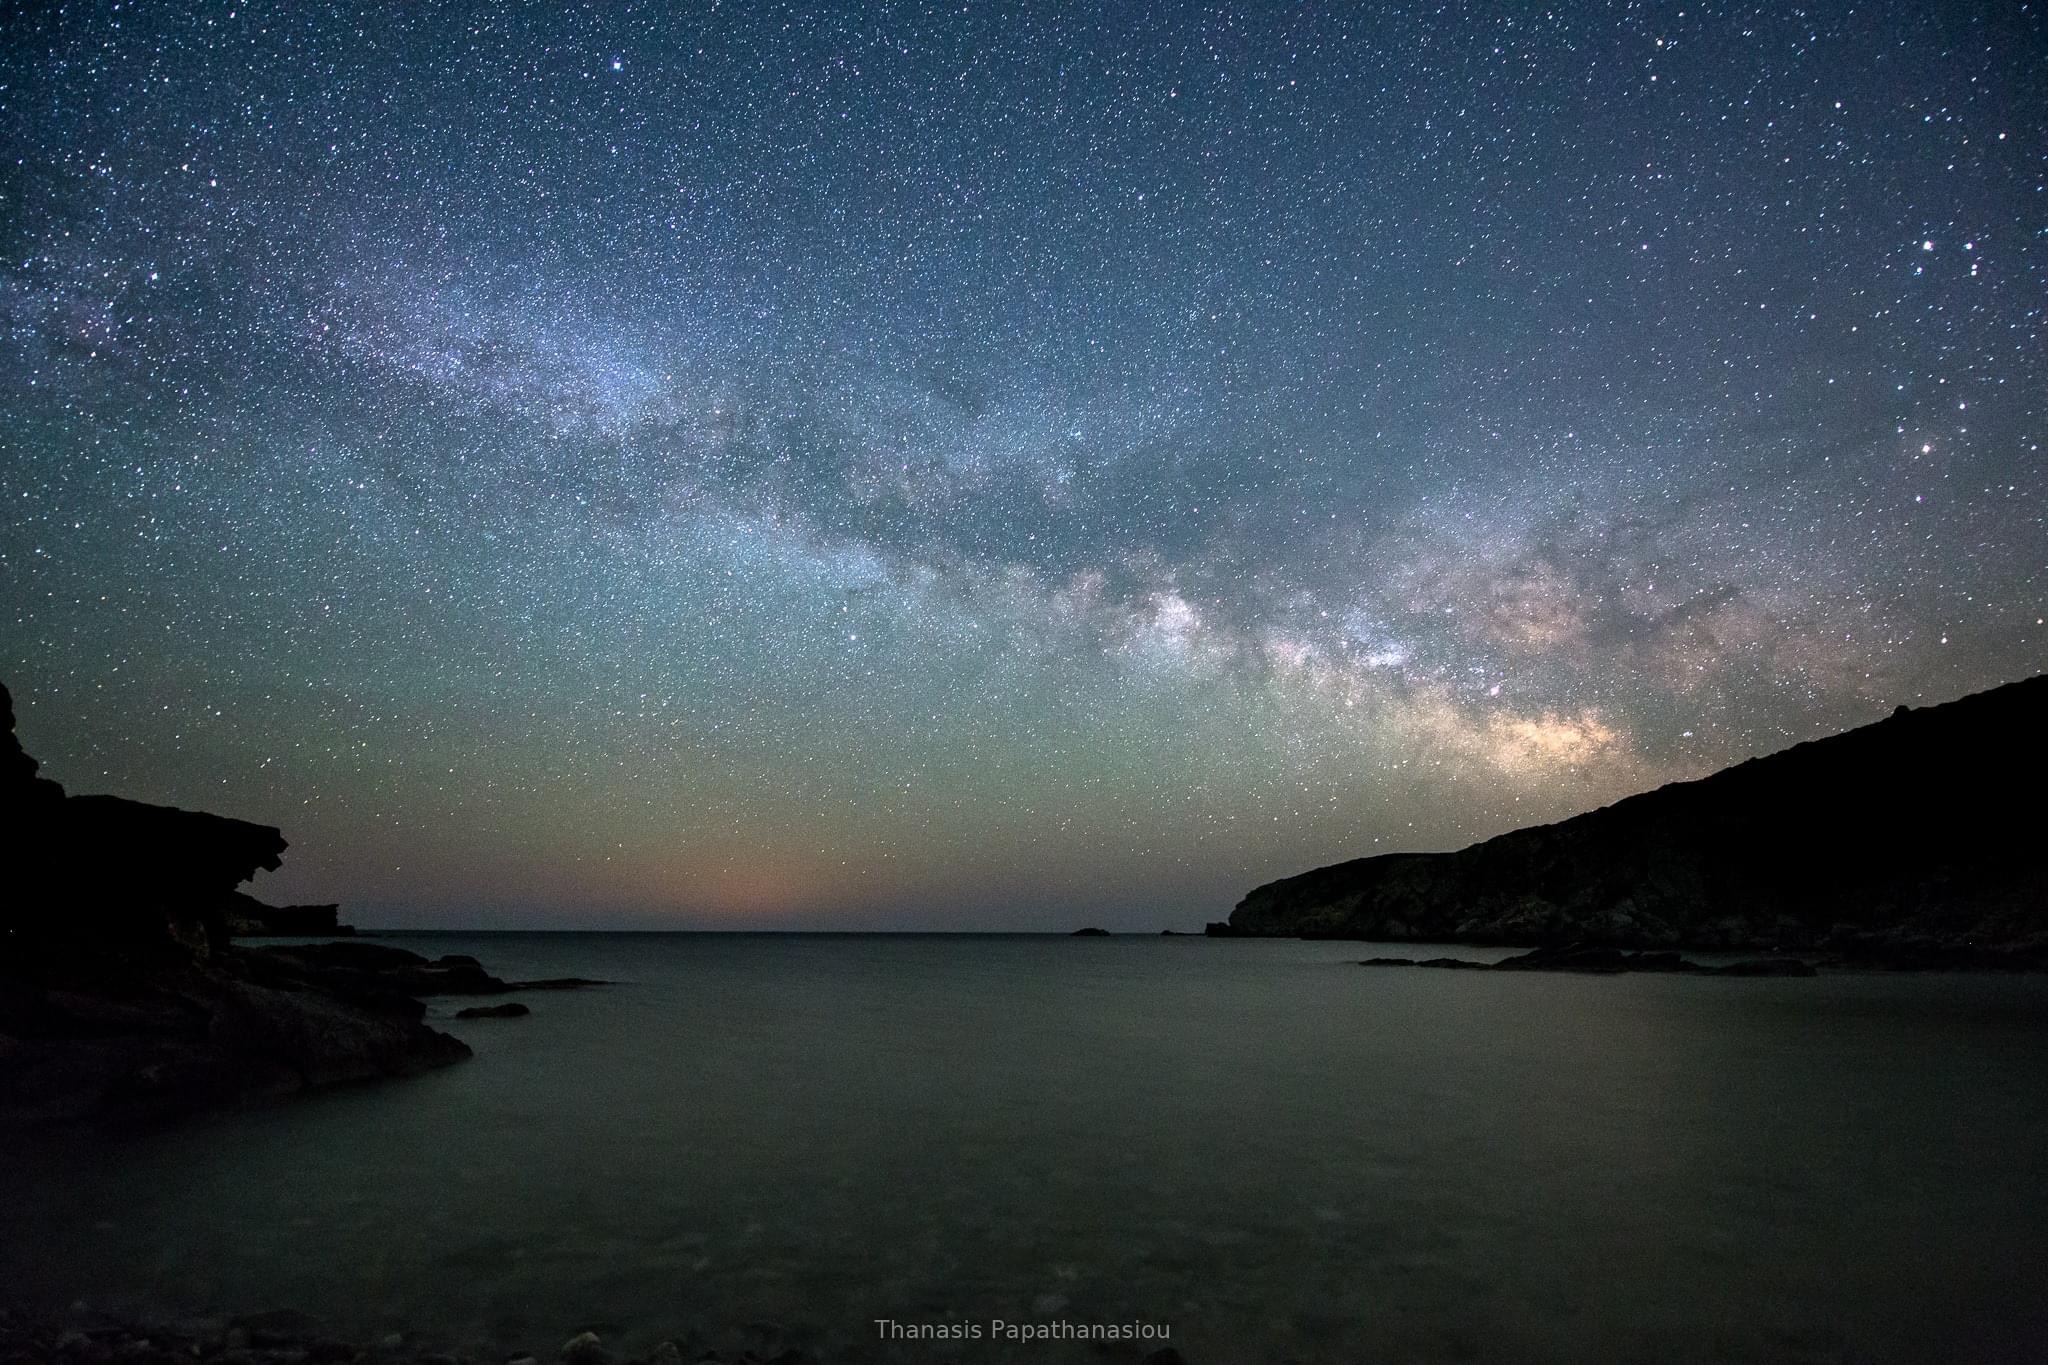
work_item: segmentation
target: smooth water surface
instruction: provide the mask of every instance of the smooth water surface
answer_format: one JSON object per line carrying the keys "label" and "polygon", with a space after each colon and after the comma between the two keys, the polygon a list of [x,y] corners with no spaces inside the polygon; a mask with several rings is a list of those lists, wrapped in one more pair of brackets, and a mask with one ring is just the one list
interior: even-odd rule
{"label": "smooth water surface", "polygon": [[478,1357],[552,1345],[588,1326],[617,1346],[794,1344],[847,1361],[1135,1360],[1142,1347],[878,1342],[874,1318],[1163,1323],[1193,1365],[1278,1361],[2034,1361],[2048,1348],[2048,980],[1975,976],[1840,976],[1801,980],[1505,975],[1357,968],[1371,945],[1179,938],[442,934],[394,939],[427,953],[472,952],[502,976],[602,976],[619,985],[531,997],[532,1018],[442,1024],[474,1045],[475,1061],[419,1079],[351,1088],[116,1144],[18,1154],[0,1175],[0,1280],[15,1303],[174,1311],[304,1307],[350,1337],[404,1328]]}

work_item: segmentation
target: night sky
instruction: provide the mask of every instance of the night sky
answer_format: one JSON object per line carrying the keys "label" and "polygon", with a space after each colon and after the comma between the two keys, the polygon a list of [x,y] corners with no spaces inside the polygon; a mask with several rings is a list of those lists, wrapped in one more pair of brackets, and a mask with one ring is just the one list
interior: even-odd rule
{"label": "night sky", "polygon": [[254,889],[271,900],[341,900],[361,924],[1195,929],[1257,882],[1363,852],[1447,847],[2048,667],[2048,26],[2038,5],[1024,6],[150,4],[0,10],[0,659],[29,749],[74,792],[114,791],[283,825],[294,851]]}

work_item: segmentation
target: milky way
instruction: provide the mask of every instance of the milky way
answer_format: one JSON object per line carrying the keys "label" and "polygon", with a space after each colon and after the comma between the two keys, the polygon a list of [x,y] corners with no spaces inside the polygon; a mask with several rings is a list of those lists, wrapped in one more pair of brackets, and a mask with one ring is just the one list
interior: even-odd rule
{"label": "milky way", "polygon": [[364,923],[968,928],[1199,925],[1254,882],[1357,853],[1455,845],[2047,666],[2048,24],[2032,5],[1287,7],[364,6],[149,3],[10,13],[1,63],[0,659],[29,746],[72,791],[110,790],[283,824],[295,848],[265,896],[344,900]]}

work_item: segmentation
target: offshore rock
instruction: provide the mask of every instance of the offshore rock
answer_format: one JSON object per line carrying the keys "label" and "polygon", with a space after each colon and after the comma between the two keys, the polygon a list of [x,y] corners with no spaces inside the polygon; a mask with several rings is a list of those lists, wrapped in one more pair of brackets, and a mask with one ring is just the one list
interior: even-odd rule
{"label": "offshore rock", "polygon": [[524,1017],[530,1014],[530,1009],[527,1005],[517,1002],[508,1002],[491,1006],[474,1006],[461,1009],[456,1012],[456,1019],[510,1018]]}

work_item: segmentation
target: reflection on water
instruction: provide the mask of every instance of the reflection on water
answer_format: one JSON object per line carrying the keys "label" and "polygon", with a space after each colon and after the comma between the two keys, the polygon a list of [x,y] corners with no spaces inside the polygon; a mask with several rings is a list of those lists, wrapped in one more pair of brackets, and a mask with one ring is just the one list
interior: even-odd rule
{"label": "reflection on water", "polygon": [[851,1361],[1135,1360],[1143,1347],[878,1342],[873,1319],[1167,1323],[1193,1365],[1290,1360],[2032,1360],[2048,1343],[2048,980],[1878,976],[1783,980],[1503,975],[1358,969],[1363,945],[1156,938],[448,935],[412,946],[475,954],[503,975],[612,977],[610,989],[534,997],[530,1020],[453,1023],[477,1060],[426,1078],[346,1090],[96,1150],[20,1153],[0,1175],[0,1279],[15,1302],[175,1310],[306,1307],[347,1336],[421,1327],[443,1345],[477,1353],[549,1346],[588,1326],[632,1350],[668,1335],[690,1344],[793,1343]]}

